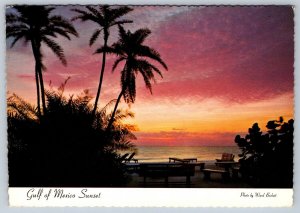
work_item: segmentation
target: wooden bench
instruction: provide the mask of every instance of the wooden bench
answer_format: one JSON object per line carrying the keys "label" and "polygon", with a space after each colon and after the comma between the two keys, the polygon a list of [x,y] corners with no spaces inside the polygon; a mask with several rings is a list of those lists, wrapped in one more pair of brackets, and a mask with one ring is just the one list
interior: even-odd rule
{"label": "wooden bench", "polygon": [[202,170],[204,174],[204,178],[208,180],[209,178],[210,180],[210,174],[213,173],[217,173],[221,174],[223,179],[228,179],[229,177],[229,172],[224,170],[208,169],[204,169]]}
{"label": "wooden bench", "polygon": [[190,162],[197,162],[197,158],[185,158],[182,160],[188,160]]}
{"label": "wooden bench", "polygon": [[186,177],[186,181],[185,181],[187,185],[190,185],[191,181],[191,176],[195,176],[195,165],[192,165],[184,163],[143,163],[145,164],[140,164],[139,172],[139,176],[143,177],[144,179],[143,183],[146,184],[146,179],[147,177],[154,178],[164,178],[166,186],[169,182],[169,177],[178,177],[183,176],[181,177]]}
{"label": "wooden bench", "polygon": [[173,162],[176,163],[174,162],[186,163],[191,162],[187,159],[184,159],[172,157],[169,158],[169,163]]}
{"label": "wooden bench", "polygon": [[197,162],[197,158],[185,158],[181,159],[183,158],[170,157],[169,160],[169,162],[180,162],[184,163],[191,162]]}
{"label": "wooden bench", "polygon": [[200,171],[202,171],[204,169],[205,165],[205,163],[203,162],[199,162],[198,163],[197,158],[186,158],[182,159],[180,158],[170,157],[169,159],[169,163],[174,162],[174,163],[178,162],[183,163],[188,163],[195,166],[195,167],[198,166],[199,166]]}

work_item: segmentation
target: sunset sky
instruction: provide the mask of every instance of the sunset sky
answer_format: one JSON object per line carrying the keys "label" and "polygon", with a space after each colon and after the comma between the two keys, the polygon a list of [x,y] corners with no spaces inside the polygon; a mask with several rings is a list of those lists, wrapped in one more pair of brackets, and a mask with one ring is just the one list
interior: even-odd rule
{"label": "sunset sky", "polygon": [[[286,120],[294,117],[294,79],[293,75],[294,49],[294,34],[293,11],[291,7],[278,6],[260,7],[241,7],[151,6],[141,7],[135,6],[133,11],[123,18],[134,20],[134,23],[125,25],[125,29],[134,30],[147,27],[153,32],[145,43],[158,51],[168,66],[168,72],[161,68],[164,78],[157,76],[156,81],[153,85],[153,96],[146,90],[142,77],[138,75],[137,82],[137,95],[135,103],[129,106],[121,104],[122,109],[130,108],[136,118],[126,121],[137,125],[138,129],[135,133],[138,139],[134,144],[141,145],[179,146],[184,145],[192,146],[203,145],[234,145],[234,138],[236,134],[244,135],[252,124],[258,122],[263,131],[268,120],[273,120],[281,116]],[[64,67],[50,50],[42,46],[47,70],[44,74],[44,81],[48,89],[50,80],[53,87],[58,87],[69,75],[71,78],[66,87],[66,94],[78,94],[87,88],[95,96],[98,84],[102,56],[98,54],[93,55],[94,51],[103,43],[100,36],[95,45],[89,48],[89,38],[97,27],[94,23],[75,21],[74,25],[79,33],[79,38],[74,38],[70,41],[61,37],[55,40],[63,47],[67,58],[68,66]],[[17,43],[13,49],[9,48],[11,40],[7,40],[7,89],[10,94],[15,93],[36,105],[36,89],[34,81],[34,60],[30,46],[24,46],[22,42]],[[120,91],[120,74],[121,66],[112,74],[111,67],[116,57],[109,55],[107,59],[107,64],[100,101],[100,107],[104,106],[112,99],[116,98]],[[69,10],[72,6],[59,6],[54,12],[70,19],[77,14]],[[117,27],[110,31],[109,45],[117,40]]]}

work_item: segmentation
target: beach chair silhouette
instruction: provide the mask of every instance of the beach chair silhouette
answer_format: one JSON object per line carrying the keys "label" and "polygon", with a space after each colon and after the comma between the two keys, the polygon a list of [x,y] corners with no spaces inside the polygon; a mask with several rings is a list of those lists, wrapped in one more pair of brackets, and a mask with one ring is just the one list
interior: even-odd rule
{"label": "beach chair silhouette", "polygon": [[130,153],[126,153],[120,157],[120,161],[122,162],[126,159],[129,154]]}
{"label": "beach chair silhouette", "polygon": [[217,162],[230,161],[234,161],[234,155],[230,153],[222,153],[222,155],[221,159],[216,159]]}
{"label": "beach chair silhouette", "polygon": [[136,164],[138,161],[138,160],[133,158],[136,153],[135,152],[131,153],[131,155],[127,158],[126,158],[128,155],[124,158],[123,162],[126,163],[130,163],[130,161],[134,161]]}

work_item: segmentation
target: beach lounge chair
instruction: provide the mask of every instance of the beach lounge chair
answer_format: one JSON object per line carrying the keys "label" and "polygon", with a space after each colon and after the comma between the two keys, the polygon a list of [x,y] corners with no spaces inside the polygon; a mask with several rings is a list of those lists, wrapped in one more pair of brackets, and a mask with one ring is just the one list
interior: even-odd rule
{"label": "beach lounge chair", "polygon": [[129,153],[126,153],[120,157],[120,161],[122,162],[128,157]]}
{"label": "beach lounge chair", "polygon": [[126,163],[130,163],[130,161],[134,161],[136,164],[138,161],[138,160],[133,158],[136,153],[134,151],[129,157],[124,159],[123,162]]}
{"label": "beach lounge chair", "polygon": [[222,157],[221,159],[216,159],[217,162],[230,161],[234,161],[234,155],[230,153],[224,153],[223,152]]}

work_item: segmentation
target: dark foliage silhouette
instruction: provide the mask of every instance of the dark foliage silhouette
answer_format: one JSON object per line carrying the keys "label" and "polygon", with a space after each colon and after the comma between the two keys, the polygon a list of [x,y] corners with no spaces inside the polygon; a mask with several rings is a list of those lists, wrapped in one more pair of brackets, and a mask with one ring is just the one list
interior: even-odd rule
{"label": "dark foliage silhouette", "polygon": [[[108,47],[108,40],[110,33],[110,28],[116,25],[121,25],[127,23],[132,23],[132,20],[120,19],[120,18],[131,11],[133,10],[126,6],[118,7],[114,7],[106,5],[101,5],[97,7],[89,6],[85,6],[86,10],[76,9],[72,10],[79,14],[79,15],[73,18],[72,20],[91,21],[97,24],[100,28],[96,29],[91,37],[89,42],[90,46],[93,45],[101,33],[103,32],[104,43],[102,47],[104,50]],[[99,82],[93,110],[93,114],[95,114],[97,107],[102,85],[105,68],[106,60],[106,51],[103,51],[102,54],[102,63]]]}
{"label": "dark foliage silhouette", "polygon": [[35,78],[37,90],[37,105],[39,114],[41,115],[40,98],[42,99],[42,105],[44,113],[46,109],[45,91],[44,87],[42,70],[46,70],[42,62],[43,54],[42,56],[41,47],[42,43],[43,43],[50,48],[65,66],[67,63],[63,50],[59,44],[52,39],[57,37],[59,35],[71,40],[70,35],[79,36],[72,24],[61,16],[57,15],[51,15],[51,12],[55,9],[54,7],[36,6],[14,6],[15,11],[6,15],[6,38],[13,38],[11,45],[12,48],[18,40],[23,39],[26,45],[30,41],[35,61]]}
{"label": "dark foliage silhouette", "polygon": [[104,47],[97,49],[96,53],[101,53],[105,52],[115,54],[119,57],[116,60],[113,65],[113,72],[123,60],[125,63],[124,67],[121,72],[121,91],[117,99],[111,118],[107,127],[107,130],[110,130],[115,118],[115,114],[122,96],[126,103],[134,103],[136,94],[136,86],[135,82],[137,74],[140,73],[142,76],[146,85],[146,87],[152,94],[152,89],[151,80],[155,81],[154,72],[155,72],[162,77],[161,71],[157,67],[145,59],[150,59],[162,65],[167,70],[167,66],[161,58],[160,54],[152,48],[143,44],[146,38],[150,35],[151,31],[148,29],[139,29],[132,33],[129,30],[126,32],[123,27],[119,25],[119,40],[110,47]]}
{"label": "dark foliage silhouette", "polygon": [[262,133],[257,123],[253,124],[252,128],[249,128],[248,133],[243,139],[240,135],[236,135],[235,141],[241,150],[242,152],[240,160],[241,167],[240,169],[243,176],[246,179],[257,187],[285,188],[289,188],[293,187],[293,133],[294,129],[293,124],[295,120],[291,119],[286,123],[281,116],[278,120],[273,120],[268,122],[266,126],[268,130],[266,134]]}
{"label": "dark foliage silhouette", "polygon": [[131,132],[135,127],[122,124],[122,119],[133,115],[129,112],[118,111],[114,125],[111,140],[103,140],[107,123],[110,116],[106,114],[106,108],[96,112],[95,117],[92,114],[92,106],[89,104],[91,97],[86,89],[81,96],[67,98],[63,96],[64,85],[57,91],[46,91],[47,101],[47,113],[40,117],[34,107],[27,103],[15,94],[8,98],[8,138],[9,186],[70,186],[74,187],[85,186],[121,186],[127,181],[120,160],[120,156],[116,151],[120,149],[134,149],[134,145],[130,141],[136,138]]}

